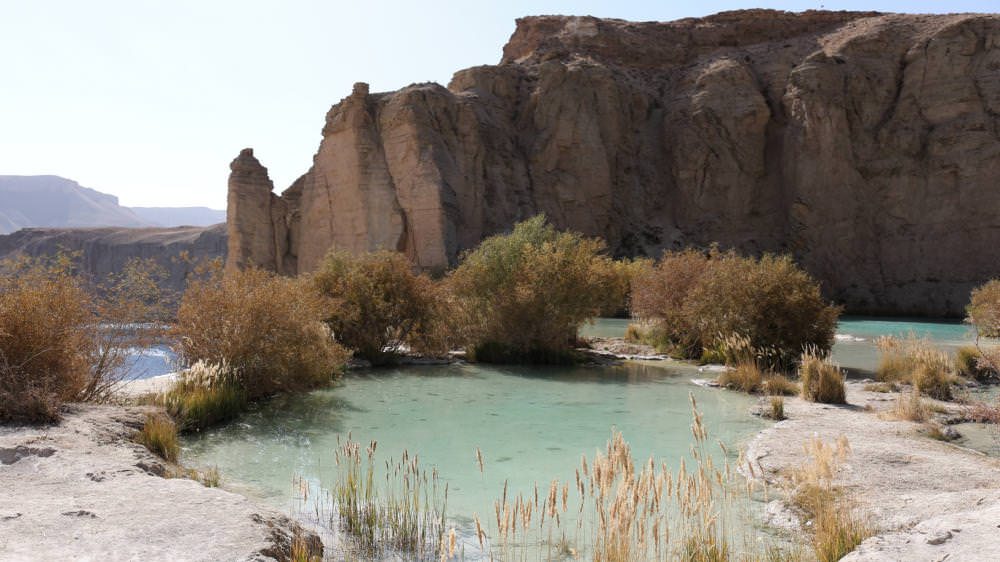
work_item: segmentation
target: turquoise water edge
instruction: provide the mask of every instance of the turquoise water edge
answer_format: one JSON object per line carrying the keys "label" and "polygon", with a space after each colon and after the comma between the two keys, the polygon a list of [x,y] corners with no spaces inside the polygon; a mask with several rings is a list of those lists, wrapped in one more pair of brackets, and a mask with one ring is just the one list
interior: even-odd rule
{"label": "turquoise water edge", "polygon": [[[348,434],[363,446],[377,440],[379,459],[417,454],[424,469],[434,467],[449,488],[448,515],[469,542],[473,513],[488,517],[507,480],[511,495],[547,486],[555,478],[572,482],[582,454],[589,459],[605,445],[613,429],[622,432],[637,460],[655,459],[676,468],[684,456],[690,464],[692,410],[688,395],[694,395],[710,432],[709,443],[722,440],[732,458],[740,446],[769,423],[746,414],[756,397],[699,387],[691,379],[712,377],[691,364],[669,361],[587,367],[520,367],[468,364],[382,369],[351,373],[333,387],[303,395],[280,398],[257,407],[232,422],[184,439],[182,462],[193,467],[218,467],[225,485],[287,512],[294,508],[293,477],[301,477],[316,487],[331,487],[335,479],[333,452]],[[926,336],[941,347],[952,348],[972,341],[966,325],[960,323],[847,317],[841,320],[833,358],[856,376],[870,374],[877,361],[873,339],[885,334]],[[582,329],[582,336],[621,337],[628,324],[628,320],[602,319]],[[479,472],[476,450],[481,449],[486,470]],[[713,445],[718,458],[723,454]]]}

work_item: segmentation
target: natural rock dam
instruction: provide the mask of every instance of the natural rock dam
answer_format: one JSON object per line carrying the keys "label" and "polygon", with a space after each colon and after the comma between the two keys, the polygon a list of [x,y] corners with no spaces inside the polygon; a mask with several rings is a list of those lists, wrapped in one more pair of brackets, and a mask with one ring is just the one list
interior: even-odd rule
{"label": "natural rock dam", "polygon": [[544,15],[520,19],[498,65],[460,70],[448,85],[417,84],[389,93],[371,93],[364,83],[329,111],[312,168],[278,197],[264,168],[247,149],[232,163],[228,211],[229,265],[255,264],[290,274],[314,270],[332,244],[355,252],[382,247],[402,250],[421,268],[441,268],[455,263],[461,251],[525,218],[544,212],[558,226],[605,238],[614,255],[658,255],[662,250],[715,243],[750,253],[769,251],[790,253],[823,284],[826,294],[855,312],[960,315],[973,286],[1000,274],[1000,189],[1000,15],[926,15],[748,10],[662,23]]}

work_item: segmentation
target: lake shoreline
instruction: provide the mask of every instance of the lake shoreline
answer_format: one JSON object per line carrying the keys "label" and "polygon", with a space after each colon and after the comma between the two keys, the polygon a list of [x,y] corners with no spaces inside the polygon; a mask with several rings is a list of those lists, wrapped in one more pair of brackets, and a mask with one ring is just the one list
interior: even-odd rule
{"label": "lake shoreline", "polygon": [[[979,559],[983,552],[1000,551],[1000,534],[997,530],[1000,513],[1000,460],[953,444],[935,440],[920,434],[921,423],[892,419],[888,414],[900,393],[878,393],[864,390],[865,381],[847,381],[847,406],[807,402],[797,397],[786,397],[784,407],[787,419],[759,432],[750,442],[745,457],[755,476],[775,485],[788,470],[800,466],[807,458],[802,445],[815,435],[828,444],[845,435],[852,451],[835,473],[833,483],[855,502],[857,513],[869,518],[879,531],[842,560],[956,560]],[[784,499],[776,499],[768,505],[770,523],[793,531],[799,529],[800,521]],[[931,401],[939,408],[950,410],[948,415],[961,416],[961,407],[953,403]]]}
{"label": "lake shoreline", "polygon": [[183,478],[166,478],[168,465],[131,439],[153,408],[72,404],[65,406],[59,423],[47,425],[0,425],[0,531],[0,560],[7,562],[38,560],[136,560],[159,561],[192,560],[289,561],[296,535],[316,549],[322,547],[315,536],[286,515],[256,503],[241,495]]}

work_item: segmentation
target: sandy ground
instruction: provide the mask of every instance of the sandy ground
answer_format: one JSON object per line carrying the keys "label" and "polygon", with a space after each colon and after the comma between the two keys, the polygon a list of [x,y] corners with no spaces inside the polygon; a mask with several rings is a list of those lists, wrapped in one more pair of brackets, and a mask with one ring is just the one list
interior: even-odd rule
{"label": "sandy ground", "polygon": [[170,385],[177,377],[177,373],[170,373],[145,379],[134,380],[122,383],[116,392],[123,398],[133,398],[147,394],[157,394],[166,391]]}
{"label": "sandy ground", "polygon": [[[879,534],[867,540],[843,560],[914,561],[966,560],[975,561],[1000,560],[1000,461],[970,450],[924,436],[918,432],[922,424],[893,420],[879,411],[893,408],[898,393],[885,394],[863,391],[863,383],[849,382],[847,398],[850,405],[840,406],[810,403],[797,398],[785,398],[785,413],[788,418],[761,432],[749,445],[747,459],[763,468],[765,479],[776,481],[783,470],[801,465],[805,457],[803,446],[814,434],[829,443],[844,435],[848,439],[852,452],[837,471],[834,483],[854,498],[860,511],[867,514],[880,530]],[[781,518],[783,509],[773,510]]]}
{"label": "sandy ground", "polygon": [[165,464],[143,447],[131,442],[130,437],[143,423],[147,409],[89,405],[71,405],[60,424],[49,426],[0,426],[0,562],[16,562],[41,560],[82,561],[244,561],[287,560],[298,525],[282,514],[256,504],[242,496],[185,479],[163,478]]}

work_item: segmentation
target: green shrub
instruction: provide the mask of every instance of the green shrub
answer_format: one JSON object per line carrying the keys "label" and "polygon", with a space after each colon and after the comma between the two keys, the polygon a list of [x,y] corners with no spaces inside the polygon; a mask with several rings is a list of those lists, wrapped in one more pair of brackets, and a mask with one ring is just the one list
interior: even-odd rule
{"label": "green shrub", "polygon": [[501,360],[505,362],[546,361],[553,358],[561,362],[566,352],[574,348],[579,327],[608,304],[612,281],[608,275],[610,259],[600,254],[604,249],[603,242],[567,232],[559,232],[547,223],[542,215],[516,225],[511,233],[489,237],[476,249],[464,255],[460,266],[448,276],[446,283],[457,303],[455,322],[463,326],[462,337],[479,360]]}
{"label": "green shrub", "polygon": [[986,337],[1000,337],[1000,279],[994,279],[974,289],[970,295],[970,303],[966,309],[968,322],[976,328],[978,335]]}
{"label": "green shrub", "polygon": [[339,342],[351,349],[359,356],[376,364],[393,363],[402,345],[414,338],[419,347],[447,351],[447,342],[437,345],[430,340],[433,335],[447,335],[447,323],[439,321],[438,316],[446,316],[447,311],[439,292],[427,276],[414,274],[412,265],[402,253],[384,250],[353,256],[349,252],[333,250],[313,277],[317,289],[333,303],[332,312],[326,320]]}
{"label": "green shrub", "polygon": [[608,260],[599,262],[599,266],[603,265],[604,271],[600,273],[608,280],[608,296],[605,304],[600,311],[600,317],[622,317],[627,316],[634,279],[644,274],[653,267],[654,261],[648,258],[636,258],[634,259]]}
{"label": "green shrub", "polygon": [[829,357],[814,349],[809,349],[801,354],[799,370],[802,398],[808,401],[835,404],[841,404],[846,403],[846,389],[843,375],[840,369],[831,362]]}
{"label": "green shrub", "polygon": [[774,354],[766,366],[781,369],[790,368],[804,347],[811,345],[822,351],[830,350],[840,309],[823,301],[816,282],[787,256],[765,255],[758,259],[739,256],[734,251],[724,252],[713,249],[707,253],[691,250],[665,254],[658,264],[633,281],[631,309],[633,316],[656,324],[650,339],[669,342],[680,347],[688,358],[697,358],[704,349],[714,349],[722,338],[735,333],[749,338],[752,347],[759,350],[773,350]]}
{"label": "green shrub", "polygon": [[158,456],[169,462],[176,462],[180,449],[176,425],[170,418],[164,415],[147,415],[142,428],[135,438],[136,442],[144,446]]}
{"label": "green shrub", "polygon": [[640,328],[635,324],[629,324],[626,331],[624,338],[626,342],[631,343],[641,343],[645,340],[645,336]]}
{"label": "green shrub", "polygon": [[307,279],[290,279],[256,268],[223,272],[219,261],[199,270],[201,275],[190,282],[183,296],[172,331],[176,343],[175,350],[182,361],[189,366],[201,360],[211,364],[228,366],[236,382],[245,393],[248,400],[254,400],[278,393],[303,391],[327,385],[344,366],[349,353],[335,342],[323,319],[329,316],[329,307]]}

